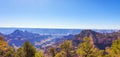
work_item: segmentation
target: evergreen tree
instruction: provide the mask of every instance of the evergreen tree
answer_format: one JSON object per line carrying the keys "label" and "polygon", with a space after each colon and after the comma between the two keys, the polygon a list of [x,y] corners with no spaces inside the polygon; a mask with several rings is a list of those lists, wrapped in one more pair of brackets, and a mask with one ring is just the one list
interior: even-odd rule
{"label": "evergreen tree", "polygon": [[79,46],[77,52],[79,56],[80,57],[102,57],[103,56],[103,52],[105,51],[101,50],[100,50],[94,46],[94,42],[90,42],[93,41],[91,38],[85,37],[84,39],[83,37],[83,42],[79,44]]}
{"label": "evergreen tree", "polygon": [[44,57],[44,54],[41,52],[39,51],[35,53],[35,57]]}
{"label": "evergreen tree", "polygon": [[24,57],[34,57],[35,55],[36,50],[34,46],[27,41],[27,42],[24,43],[23,46]]}
{"label": "evergreen tree", "polygon": [[118,38],[118,40],[113,41],[113,42],[111,46],[111,47],[106,48],[106,52],[109,53],[105,56],[114,57],[120,57],[120,38]]}
{"label": "evergreen tree", "polygon": [[58,53],[57,53],[55,57],[66,57],[67,56],[66,52],[62,51]]}
{"label": "evergreen tree", "polygon": [[15,49],[12,47],[8,46],[8,48],[4,53],[4,57],[15,57]]}
{"label": "evergreen tree", "polygon": [[66,57],[72,57],[71,54],[72,49],[73,51],[73,46],[71,41],[67,40],[63,42],[60,46],[61,50],[65,51],[66,55]]}
{"label": "evergreen tree", "polygon": [[24,57],[24,55],[23,48],[19,48],[18,50],[17,48],[17,51],[15,55],[15,57]]}
{"label": "evergreen tree", "polygon": [[54,48],[52,47],[48,50],[50,50],[50,53],[51,57],[55,57],[56,53]]}

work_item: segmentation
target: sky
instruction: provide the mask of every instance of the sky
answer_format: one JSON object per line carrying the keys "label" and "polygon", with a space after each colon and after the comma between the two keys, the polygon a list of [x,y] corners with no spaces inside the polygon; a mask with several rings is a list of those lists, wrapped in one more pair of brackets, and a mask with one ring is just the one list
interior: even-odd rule
{"label": "sky", "polygon": [[120,0],[0,0],[0,27],[14,27],[31,28],[61,28],[84,29],[120,29]]}

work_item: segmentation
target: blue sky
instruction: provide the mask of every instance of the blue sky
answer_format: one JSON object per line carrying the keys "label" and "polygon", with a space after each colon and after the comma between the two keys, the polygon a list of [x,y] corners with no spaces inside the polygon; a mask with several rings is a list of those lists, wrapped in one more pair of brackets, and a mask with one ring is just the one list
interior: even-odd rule
{"label": "blue sky", "polygon": [[14,27],[37,28],[69,28],[82,29],[80,28],[87,29],[120,29],[120,1],[118,0],[0,0],[0,27]]}

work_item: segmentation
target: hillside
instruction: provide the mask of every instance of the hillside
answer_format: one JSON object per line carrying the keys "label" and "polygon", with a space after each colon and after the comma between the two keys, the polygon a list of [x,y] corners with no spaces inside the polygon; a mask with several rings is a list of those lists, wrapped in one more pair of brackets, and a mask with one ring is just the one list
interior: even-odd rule
{"label": "hillside", "polygon": [[111,45],[113,40],[117,39],[117,38],[119,35],[119,31],[117,32],[113,32],[113,30],[83,30],[78,34],[74,35],[70,34],[62,35],[64,34],[53,34],[55,35],[51,34],[48,35],[44,34],[46,35],[31,32],[19,30],[18,29],[9,34],[4,34],[0,33],[0,35],[4,36],[6,40],[10,46],[20,46],[26,41],[30,41],[34,46],[38,48],[50,46],[51,45],[56,46],[60,44],[66,40],[72,40],[74,42],[74,46],[78,46],[79,43],[83,41],[82,39],[87,36],[88,38],[89,36],[93,38],[94,43],[97,47],[101,49],[106,49],[104,48]]}
{"label": "hillside", "polygon": [[75,36],[73,40],[73,41],[75,44],[76,45],[77,45],[84,40],[81,40],[85,37],[92,37],[95,45],[99,48],[101,49],[105,49],[105,47],[110,46],[111,46],[113,40],[115,40],[119,37],[117,36],[120,36],[119,32],[105,33],[101,33],[90,30],[84,30],[79,33],[80,34],[75,35]]}

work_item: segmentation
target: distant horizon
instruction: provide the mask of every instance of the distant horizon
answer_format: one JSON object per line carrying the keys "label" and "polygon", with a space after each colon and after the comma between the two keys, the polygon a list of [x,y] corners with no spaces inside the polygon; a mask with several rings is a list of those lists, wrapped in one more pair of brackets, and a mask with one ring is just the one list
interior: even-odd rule
{"label": "distant horizon", "polygon": [[87,28],[46,28],[34,27],[0,27],[1,28],[10,28],[23,29],[73,29],[80,30],[78,29],[89,30],[120,30],[120,29],[106,29],[100,28],[102,29],[98,28],[89,28],[91,29]]}

